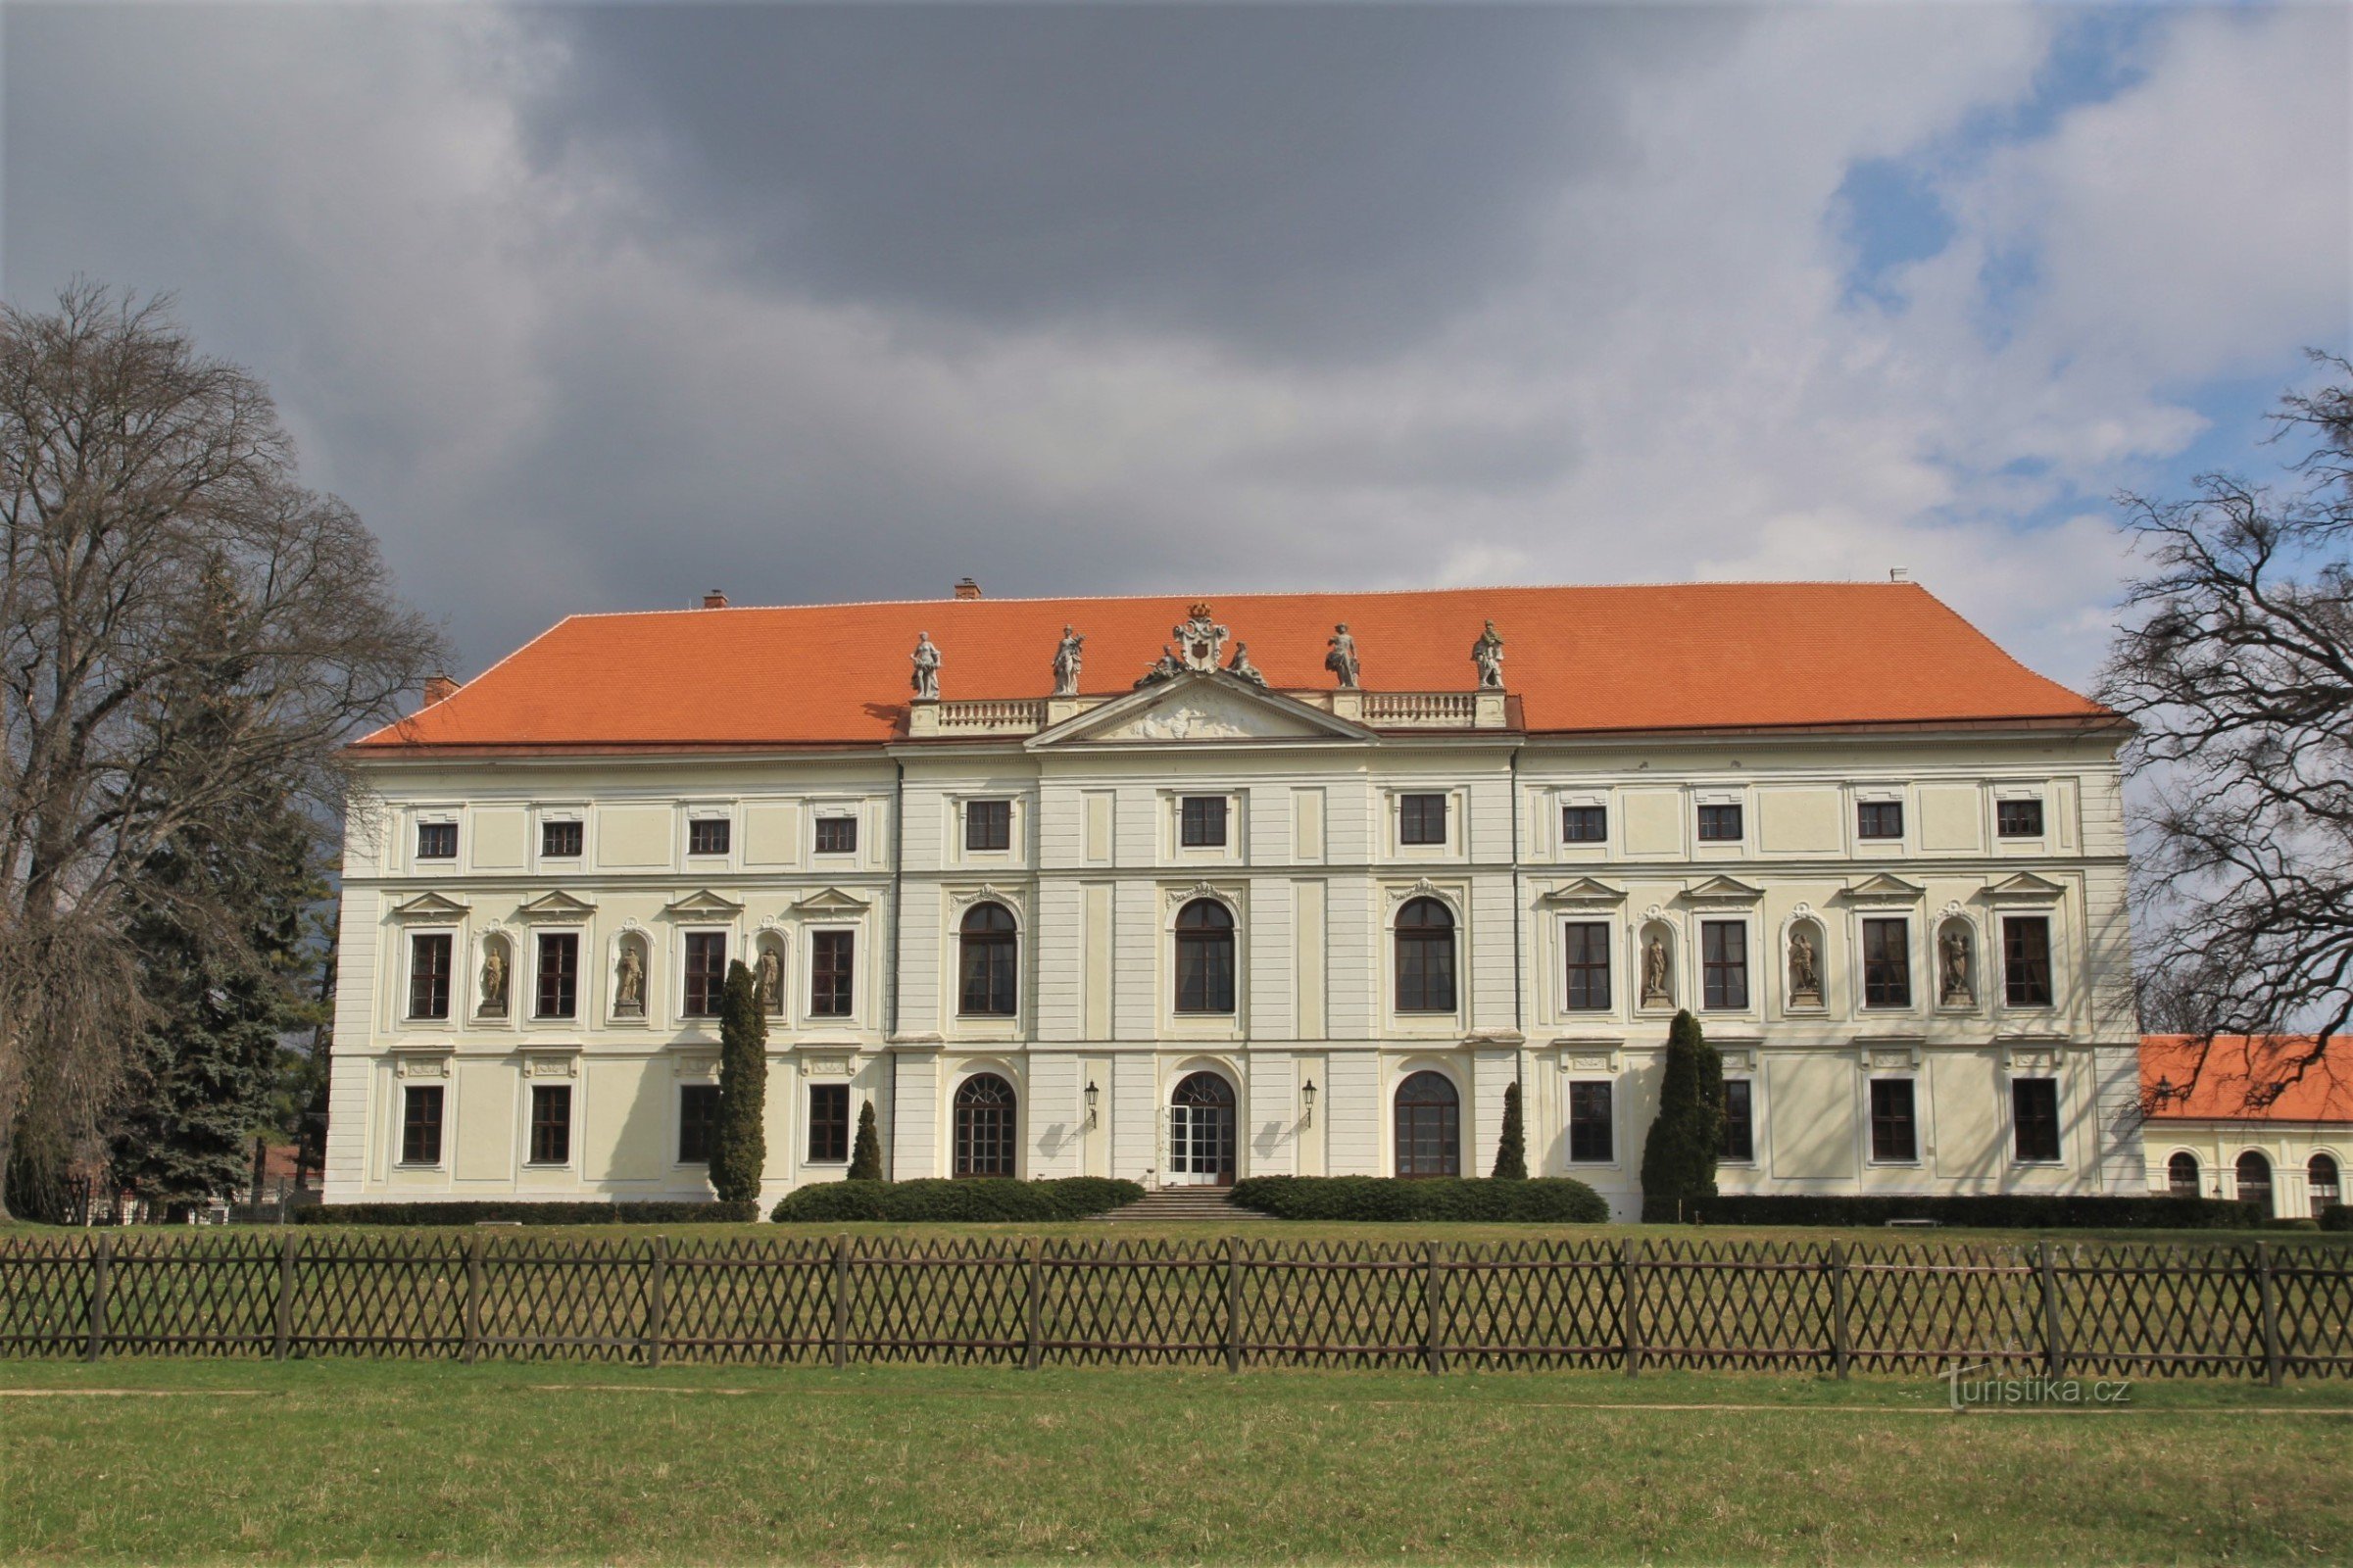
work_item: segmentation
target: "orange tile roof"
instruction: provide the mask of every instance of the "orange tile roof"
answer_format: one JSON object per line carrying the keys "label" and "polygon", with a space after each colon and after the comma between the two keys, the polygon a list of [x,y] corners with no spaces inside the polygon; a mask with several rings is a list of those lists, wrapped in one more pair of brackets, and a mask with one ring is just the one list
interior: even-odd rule
{"label": "orange tile roof", "polygon": [[2209,1048],[2197,1036],[2150,1035],[2142,1037],[2140,1057],[2141,1102],[2152,1121],[2215,1120],[2246,1122],[2353,1123],[2353,1037],[2331,1036],[2320,1060],[2290,1079],[2293,1064],[2311,1052],[2313,1036],[2215,1036]]}
{"label": "orange tile roof", "polygon": [[1086,639],[1084,690],[1123,693],[1159,654],[1195,599],[1205,598],[1275,688],[1326,689],[1334,683],[1322,663],[1335,622],[1351,624],[1368,691],[1461,691],[1475,684],[1470,649],[1490,616],[1506,641],[1505,676],[1530,732],[1585,732],[2104,718],[2107,710],[2022,666],[1950,609],[1916,584],[1795,583],[1490,588],[1353,593],[1176,595],[1124,598],[927,601],[582,614],[566,618],[440,703],[359,742],[363,750],[416,746],[633,748],[885,743],[906,731],[909,653],[923,630],[941,647],[946,699],[1045,697],[1061,626],[1072,623]]}

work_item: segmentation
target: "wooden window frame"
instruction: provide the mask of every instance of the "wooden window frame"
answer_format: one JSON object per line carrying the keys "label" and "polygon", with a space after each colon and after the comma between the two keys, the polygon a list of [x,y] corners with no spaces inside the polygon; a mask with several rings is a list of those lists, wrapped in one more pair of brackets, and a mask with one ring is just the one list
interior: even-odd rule
{"label": "wooden window frame", "polygon": [[1178,843],[1180,849],[1225,849],[1231,846],[1230,798],[1220,794],[1180,796],[1178,802]]}
{"label": "wooden window frame", "polygon": [[1018,1095],[1010,1082],[995,1072],[974,1073],[957,1086],[952,1104],[952,1178],[1012,1178],[1017,1175],[1019,1151]]}
{"label": "wooden window frame", "polygon": [[[526,1165],[547,1168],[562,1168],[571,1164],[573,1086],[569,1084],[532,1084],[528,1100],[530,1116]],[[554,1113],[554,1107],[561,1107],[561,1114]]]}
{"label": "wooden window frame", "polygon": [[[678,1122],[676,1163],[682,1165],[707,1165],[711,1157],[712,1139],[718,1120],[721,1086],[711,1083],[687,1083],[678,1086]],[[689,1104],[708,1105],[702,1114],[690,1114]]]}
{"label": "wooden window frame", "polygon": [[810,932],[809,992],[809,1016],[829,1018],[855,1017],[857,1003],[857,930],[852,927],[832,927]]}
{"label": "wooden window frame", "polygon": [[[809,1112],[806,1164],[847,1164],[851,1156],[852,1117],[855,1107],[850,1084],[845,1083],[812,1083],[808,1086]],[[832,1113],[838,1103],[839,1115]]]}
{"label": "wooden window frame", "polygon": [[[2197,1198],[2203,1196],[2203,1165],[2195,1154],[2185,1151],[2177,1151],[2167,1158],[2167,1188],[2169,1196],[2177,1198]],[[2187,1162],[2187,1182],[2184,1190],[2181,1166]]]}
{"label": "wooden window frame", "polygon": [[[1872,1165],[1917,1165],[1921,1162],[1917,1082],[1913,1076],[1873,1077],[1869,1082],[1867,1105]],[[1892,1138],[1899,1129],[1905,1141],[1902,1153],[1892,1152]],[[1903,1093],[1900,1113],[1893,1107],[1892,1101],[1897,1090]],[[1891,1103],[1883,1109],[1883,1092]]]}
{"label": "wooden window frame", "polygon": [[[957,937],[957,1013],[959,1017],[1016,1017],[1019,1009],[1019,932],[1011,911],[994,901],[975,904],[960,919]],[[989,918],[989,911],[1003,918],[1003,925],[974,925]]]}
{"label": "wooden window frame", "polygon": [[[430,1022],[447,1021],[451,1015],[455,972],[456,937],[454,932],[411,932],[409,943],[409,991],[406,1017],[410,1021]],[[438,951],[440,960],[437,966],[419,962],[428,951]]]}
{"label": "wooden window frame", "polygon": [[431,819],[417,821],[417,842],[416,858],[420,861],[456,861],[459,854],[459,823],[453,819]]}
{"label": "wooden window frame", "polygon": [[2064,1163],[2064,1141],[2058,1079],[2047,1075],[2024,1075],[2010,1079],[2010,1098],[2012,1157],[2015,1163],[2049,1165]]}
{"label": "wooden window frame", "polygon": [[[578,859],[584,857],[585,837],[584,822],[576,818],[543,819],[541,858],[545,859]],[[568,841],[569,849],[561,847]]]}
{"label": "wooden window frame", "polygon": [[[568,1020],[578,1016],[580,936],[579,932],[542,932],[535,934],[535,961],[534,1019]],[[568,946],[569,960],[551,966],[551,955],[563,955]]]}
{"label": "wooden window frame", "polygon": [[1010,798],[969,799],[963,803],[964,848],[967,852],[988,853],[1010,851],[1012,804]]}
{"label": "wooden window frame", "polygon": [[1856,836],[1858,840],[1872,842],[1901,841],[1904,836],[1904,809],[1902,801],[1865,800],[1856,802]]}
{"label": "wooden window frame", "polygon": [[[1718,1153],[1719,1161],[1752,1166],[1755,1162],[1755,1104],[1754,1082],[1753,1078],[1729,1078],[1724,1081],[1725,1097],[1725,1124]],[[1737,1119],[1733,1112],[1736,1099],[1740,1107]]]}
{"label": "wooden window frame", "polygon": [[[1721,844],[1737,844],[1744,842],[1744,809],[1741,802],[1702,802],[1697,804],[1695,821],[1695,840],[1700,843]],[[1729,821],[1730,832],[1723,831]]]}
{"label": "wooden window frame", "polygon": [[1746,943],[1747,921],[1740,919],[1710,919],[1700,921],[1702,972],[1702,1010],[1746,1011],[1749,1007],[1749,968]]}
{"label": "wooden window frame", "polygon": [[[1441,900],[1425,896],[1411,899],[1400,907],[1393,928],[1393,996],[1395,1010],[1400,1014],[1450,1015],[1457,1011],[1459,992],[1457,927],[1452,910]],[[1421,911],[1420,919],[1408,925],[1408,916]]]}
{"label": "wooden window frame", "polygon": [[686,854],[693,858],[720,858],[730,854],[732,847],[732,817],[724,815],[689,816]]}
{"label": "wooden window frame", "polygon": [[[1914,1006],[1910,934],[1911,920],[1906,916],[1871,916],[1862,920],[1863,1007],[1870,1010],[1908,1010]],[[1889,951],[1885,938],[1891,927],[1897,938]],[[1874,951],[1875,940],[1880,946],[1878,953]]]}
{"label": "wooden window frame", "polygon": [[[1561,830],[1563,844],[1594,844],[1607,842],[1607,809],[1605,806],[1582,804],[1562,806]],[[1589,826],[1594,830],[1590,832],[1582,831]]]}
{"label": "wooden window frame", "polygon": [[[722,929],[683,932],[681,1016],[691,1019],[708,1019],[718,1017],[723,1002],[729,953],[729,933]],[[714,966],[708,959],[715,942],[717,958]]]}
{"label": "wooden window frame", "polygon": [[[1613,1005],[1611,969],[1612,963],[1613,928],[1609,922],[1601,921],[1563,921],[1564,990],[1563,1011],[1572,1012],[1608,1012]],[[1580,976],[1584,976],[1587,1001],[1579,1002]],[[1579,952],[1580,946],[1589,947],[1583,962]]]}
{"label": "wooden window frame", "polygon": [[[1173,1012],[1188,1016],[1236,1016],[1238,1012],[1239,924],[1231,910],[1215,899],[1192,899],[1179,912],[1174,930],[1175,948]],[[1185,921],[1197,909],[1213,910],[1222,923],[1205,915],[1200,924],[1188,926]]]}
{"label": "wooden window frame", "polygon": [[[1461,1096],[1458,1087],[1445,1074],[1429,1068],[1406,1074],[1392,1094],[1394,1174],[1402,1179],[1460,1176],[1462,1172],[1461,1134]],[[1427,1079],[1444,1086],[1449,1097],[1407,1100],[1406,1091]],[[1436,1151],[1426,1162],[1420,1150],[1426,1142]],[[1426,1140],[1422,1136],[1425,1121],[1431,1124],[1432,1137]],[[1423,1169],[1424,1163],[1434,1163],[1437,1168]]]}
{"label": "wooden window frame", "polygon": [[1573,1165],[1608,1165],[1616,1163],[1614,1125],[1614,1084],[1606,1080],[1572,1080],[1568,1087],[1568,1161]]}
{"label": "wooden window frame", "polygon": [[[437,1167],[442,1164],[446,1106],[446,1085],[403,1085],[400,1166],[415,1168]],[[430,1115],[420,1115],[420,1108],[429,1104]]]}
{"label": "wooden window frame", "polygon": [[[1450,799],[1446,792],[1417,791],[1400,793],[1397,797],[1398,844],[1402,847],[1427,848],[1445,848],[1449,842]],[[1434,808],[1437,817],[1434,837],[1430,819]]]}
{"label": "wooden window frame", "polygon": [[2002,839],[2039,839],[2046,835],[2046,805],[2041,797],[2015,797],[1996,799],[1996,837]]}
{"label": "wooden window frame", "polygon": [[[2003,988],[2005,1006],[2038,1010],[2054,1005],[2055,990],[2052,959],[2051,919],[2047,914],[2002,915]],[[2037,941],[2040,951],[2034,951]]]}
{"label": "wooden window frame", "polygon": [[858,852],[858,818],[855,813],[834,812],[813,817],[813,854],[822,856],[854,855]]}

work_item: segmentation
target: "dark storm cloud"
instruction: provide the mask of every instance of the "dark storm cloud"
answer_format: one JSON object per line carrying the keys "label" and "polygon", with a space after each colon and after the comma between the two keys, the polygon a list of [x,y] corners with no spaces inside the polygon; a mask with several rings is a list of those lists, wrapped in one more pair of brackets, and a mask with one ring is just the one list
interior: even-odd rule
{"label": "dark storm cloud", "polygon": [[588,7],[556,15],[576,48],[577,80],[535,128],[549,148],[584,141],[653,159],[651,183],[670,210],[647,217],[732,235],[748,270],[803,289],[997,325],[1069,321],[1206,333],[1228,346],[1320,356],[1389,352],[1435,329],[1525,262],[1530,222],[1582,173],[1622,161],[1624,96],[1673,61],[1714,56],[1737,38],[1738,20],[1690,8],[1646,15],[1604,8],[769,8],[734,6]]}

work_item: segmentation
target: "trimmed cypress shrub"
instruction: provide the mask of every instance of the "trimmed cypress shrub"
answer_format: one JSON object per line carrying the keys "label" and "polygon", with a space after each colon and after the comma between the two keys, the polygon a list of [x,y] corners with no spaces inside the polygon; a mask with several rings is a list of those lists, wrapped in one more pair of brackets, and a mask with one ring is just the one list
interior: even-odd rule
{"label": "trimmed cypress shrub", "polygon": [[1260,1177],[1238,1181],[1230,1192],[1234,1203],[1283,1219],[1344,1221],[1439,1221],[1544,1223],[1602,1223],[1608,1218],[1607,1203],[1591,1187],[1574,1179],[1381,1178],[1359,1177]]}
{"label": "trimmed cypress shrub", "polygon": [[1641,1171],[1643,1218],[1650,1222],[1688,1219],[1693,1206],[1716,1196],[1716,1167],[1722,1137],[1723,1102],[1721,1056],[1705,1040],[1697,1020],[1687,1010],[1679,1010],[1670,1024],[1658,1110],[1646,1136]]}
{"label": "trimmed cypress shrub", "polygon": [[766,1073],[766,1021],[753,973],[740,959],[730,962],[722,996],[720,1019],[721,1047],[719,1104],[711,1142],[709,1172],[719,1200],[757,1204],[764,1167],[764,1100]]}
{"label": "trimmed cypress shrub", "polygon": [[873,1102],[869,1101],[862,1104],[853,1155],[846,1174],[849,1181],[880,1181],[885,1179],[877,1123]]}
{"label": "trimmed cypress shrub", "polygon": [[683,1200],[581,1201],[482,1200],[434,1202],[367,1202],[312,1205],[292,1210],[293,1223],[308,1225],[461,1226],[491,1222],[548,1225],[710,1223],[746,1223],[759,1219],[757,1204]]}
{"label": "trimmed cypress shrub", "polygon": [[1685,1218],[1710,1224],[1871,1227],[1896,1220],[1929,1220],[1954,1227],[2039,1229],[2243,1229],[2256,1227],[2263,1218],[2258,1204],[2241,1200],[2196,1198],[2020,1194],[1931,1197],[1849,1197],[1799,1195],[1722,1195],[1702,1201]]}
{"label": "trimmed cypress shrub", "polygon": [[1516,1081],[1506,1089],[1503,1120],[1493,1176],[1496,1180],[1525,1181],[1528,1175],[1525,1154],[1525,1139],[1522,1112],[1521,1086]]}
{"label": "trimmed cypress shrub", "polygon": [[770,1217],[779,1222],[899,1221],[904,1222],[989,1222],[1068,1220],[1106,1210],[1140,1200],[1145,1192],[1137,1183],[1094,1178],[1031,1181],[989,1179],[928,1179],[901,1182],[851,1180],[811,1184],[787,1195],[773,1209]]}

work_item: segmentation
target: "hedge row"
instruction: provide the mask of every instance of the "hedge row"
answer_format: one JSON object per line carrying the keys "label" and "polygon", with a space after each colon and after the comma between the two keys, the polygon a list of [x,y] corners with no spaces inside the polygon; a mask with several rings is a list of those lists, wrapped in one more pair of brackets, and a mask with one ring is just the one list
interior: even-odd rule
{"label": "hedge row", "polygon": [[706,1201],[546,1201],[460,1200],[439,1202],[368,1202],[316,1205],[293,1210],[294,1223],[320,1225],[458,1226],[491,1222],[532,1225],[738,1223],[758,1220],[758,1204]]}
{"label": "hedge row", "polygon": [[1506,1180],[1469,1178],[1265,1177],[1239,1180],[1230,1192],[1234,1203],[1283,1219],[1345,1221],[1422,1221],[1598,1223],[1608,1219],[1607,1202],[1586,1183],[1564,1178]]}
{"label": "hedge row", "polygon": [[1074,1219],[1115,1208],[1144,1198],[1144,1189],[1134,1182],[1092,1177],[1033,1181],[989,1178],[825,1182],[803,1187],[786,1196],[774,1208],[770,1218],[780,1222],[908,1221],[938,1222],[1047,1221]]}
{"label": "hedge row", "polygon": [[2326,1206],[2317,1217],[2319,1230],[2327,1232],[2353,1232],[2353,1206],[2338,1203]]}
{"label": "hedge row", "polygon": [[1690,1221],[1710,1224],[1872,1227],[1897,1220],[1929,1220],[1954,1227],[2035,1229],[2157,1229],[2252,1228],[2262,1223],[2262,1209],[2254,1202],[2202,1198],[2035,1195],[1998,1195],[1899,1198],[1787,1195],[1721,1195],[1673,1213],[1671,1205],[1645,1205],[1644,1219],[1651,1222]]}

